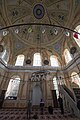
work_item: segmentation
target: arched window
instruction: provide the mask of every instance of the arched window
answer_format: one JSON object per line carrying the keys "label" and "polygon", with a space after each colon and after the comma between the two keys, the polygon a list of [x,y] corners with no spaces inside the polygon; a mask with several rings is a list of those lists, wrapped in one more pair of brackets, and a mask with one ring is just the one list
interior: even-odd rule
{"label": "arched window", "polygon": [[68,49],[65,49],[64,51],[64,55],[66,63],[69,63],[72,59],[71,55]]}
{"label": "arched window", "polygon": [[7,51],[5,50],[7,49],[5,49],[2,55],[2,59],[4,59]]}
{"label": "arched window", "polygon": [[17,58],[15,65],[16,66],[23,66],[24,60],[24,55],[18,55]]}
{"label": "arched window", "polygon": [[7,64],[7,63],[9,59],[9,53],[5,48],[4,50],[1,54],[0,52],[0,56],[5,63]]}
{"label": "arched window", "polygon": [[8,86],[5,97],[5,99],[17,99],[18,89],[19,91],[20,78],[19,76],[13,76],[10,80]]}
{"label": "arched window", "polygon": [[[75,41],[78,45],[80,48],[80,34],[75,33],[73,33],[73,37]],[[79,33],[80,33],[80,25],[78,25],[74,31],[78,32]]]}
{"label": "arched window", "polygon": [[59,62],[58,61],[57,56],[53,55],[51,57],[50,55],[51,66],[58,67],[59,66]]}
{"label": "arched window", "polygon": [[33,62],[33,66],[41,66],[41,57],[40,53],[35,53],[34,56]]}
{"label": "arched window", "polygon": [[74,72],[71,74],[72,82],[76,83],[80,88],[80,79],[79,75],[75,72]]}
{"label": "arched window", "polygon": [[53,79],[54,90],[56,90],[56,93],[58,99],[59,93],[58,86],[57,79],[55,76]]}

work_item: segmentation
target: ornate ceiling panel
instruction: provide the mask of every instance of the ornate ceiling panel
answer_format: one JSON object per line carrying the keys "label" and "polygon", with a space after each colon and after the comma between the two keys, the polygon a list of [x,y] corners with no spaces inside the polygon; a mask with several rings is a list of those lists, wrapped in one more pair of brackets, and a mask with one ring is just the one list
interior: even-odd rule
{"label": "ornate ceiling panel", "polygon": [[[10,25],[24,23],[45,23],[49,24],[51,23],[57,25],[65,26],[70,27],[69,22],[72,18],[73,16],[72,11],[73,13],[72,8],[74,8],[73,4],[74,5],[77,6],[79,2],[79,0],[1,0],[0,3],[2,10],[0,10],[1,15],[3,12],[3,19],[6,21],[7,25]],[[62,38],[64,37],[62,29],[48,26],[26,25],[27,26],[25,26],[21,26],[9,29],[11,32],[13,38],[12,39],[13,48],[14,54],[24,50],[24,48],[29,48],[33,47],[33,48],[38,46],[44,48],[50,49],[51,47],[51,50],[57,52],[59,55],[61,50],[62,44],[59,44],[65,41]],[[36,8],[35,12],[36,16],[35,17],[34,12],[33,14],[34,8],[37,4],[43,6],[39,8]],[[0,25],[4,26],[5,25],[6,27],[6,24],[3,25],[1,21],[0,24]],[[44,9],[42,12],[42,8]],[[41,18],[41,14],[42,16]],[[39,17],[36,17],[37,16]]]}
{"label": "ornate ceiling panel", "polygon": [[[12,0],[8,0],[8,2],[5,1],[5,11],[9,24],[16,24],[26,22],[24,23],[34,22],[43,23],[47,22],[45,23],[50,23],[50,19],[52,23],[56,23],[58,25],[62,25],[62,26],[67,24],[69,17],[70,10],[70,6],[69,1],[67,3],[67,0],[62,1],[62,0],[61,1],[51,0],[46,0],[48,1],[43,0],[41,3],[45,10],[45,14],[43,18],[41,19],[40,20],[35,18],[33,12],[34,7],[37,3],[38,5],[40,1],[39,1],[35,3],[34,0],[28,1],[30,0],[18,0],[13,2]],[[24,26],[26,27],[22,26],[24,27],[20,27],[20,32],[15,36],[19,36],[17,37],[26,43],[24,44],[34,45],[38,43],[37,41],[41,40],[41,44],[46,45],[55,43],[56,40],[57,42],[57,36],[59,35],[55,36],[53,33],[53,30],[51,30],[55,28],[53,28],[45,27],[45,25],[43,29],[41,25],[40,27],[34,26]],[[38,12],[40,12],[39,9],[36,14],[40,14]],[[32,29],[30,33],[29,31],[30,27]],[[44,32],[43,34],[43,30],[44,28]],[[29,5],[30,3],[31,7]],[[48,15],[49,13],[49,17]]]}
{"label": "ornate ceiling panel", "polygon": [[18,20],[20,20],[26,16],[29,16],[30,14],[30,9],[28,8],[27,10],[25,6],[20,6],[22,7],[16,6],[8,6],[8,16],[12,24],[13,24]]}
{"label": "ornate ceiling panel", "polygon": [[12,47],[13,55],[20,54],[22,54],[25,49],[29,47],[22,42],[15,38],[17,37],[13,36],[12,38],[13,44],[13,49]]}

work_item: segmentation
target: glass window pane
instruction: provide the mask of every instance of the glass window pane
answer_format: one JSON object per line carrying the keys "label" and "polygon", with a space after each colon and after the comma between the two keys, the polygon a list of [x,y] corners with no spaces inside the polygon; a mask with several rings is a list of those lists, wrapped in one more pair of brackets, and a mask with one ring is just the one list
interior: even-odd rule
{"label": "glass window pane", "polygon": [[33,66],[41,66],[41,58],[40,53],[35,53],[34,55]]}
{"label": "glass window pane", "polygon": [[52,55],[50,58],[51,64],[51,66],[58,67],[59,65],[59,64],[58,60],[56,56]]}
{"label": "glass window pane", "polygon": [[64,55],[66,63],[69,63],[72,59],[72,58],[68,49],[65,49],[64,51]]}
{"label": "glass window pane", "polygon": [[58,85],[56,77],[54,77],[53,80],[54,90],[56,90],[56,93],[58,99],[59,94]]}
{"label": "glass window pane", "polygon": [[74,72],[70,75],[72,76],[71,79],[72,77],[72,82],[76,83],[80,88],[80,79],[79,75],[75,72]]}
{"label": "glass window pane", "polygon": [[24,55],[18,55],[17,58],[15,65],[16,66],[23,66],[24,60]]}
{"label": "glass window pane", "polygon": [[6,92],[5,99],[17,99],[18,89],[19,91],[20,78],[18,77],[14,77],[16,78],[11,78],[9,82],[8,87]]}

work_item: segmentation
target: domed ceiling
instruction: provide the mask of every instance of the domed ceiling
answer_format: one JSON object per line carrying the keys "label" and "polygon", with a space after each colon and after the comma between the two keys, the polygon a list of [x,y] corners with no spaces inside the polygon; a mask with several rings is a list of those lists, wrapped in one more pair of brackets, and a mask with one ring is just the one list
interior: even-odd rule
{"label": "domed ceiling", "polygon": [[[79,1],[77,0],[0,0],[0,26],[3,27],[16,24],[28,23],[32,23],[51,24],[63,26],[70,28],[71,24],[71,22],[69,22],[73,19],[74,15],[74,12],[76,9],[79,3]],[[61,55],[62,50],[64,41],[65,38],[63,33],[64,31],[64,30],[57,27],[57,28],[53,26],[39,25],[32,25],[28,24],[30,25],[20,26],[19,26],[7,29],[9,31],[7,40],[11,41],[9,47],[13,57],[16,55],[23,53],[25,53],[26,50],[28,54],[29,50],[30,52],[30,49],[34,49],[33,50],[39,47],[47,50],[54,53],[55,50],[55,53]],[[4,36],[3,39],[5,42],[5,37],[7,36]],[[6,43],[7,45],[7,42]]]}

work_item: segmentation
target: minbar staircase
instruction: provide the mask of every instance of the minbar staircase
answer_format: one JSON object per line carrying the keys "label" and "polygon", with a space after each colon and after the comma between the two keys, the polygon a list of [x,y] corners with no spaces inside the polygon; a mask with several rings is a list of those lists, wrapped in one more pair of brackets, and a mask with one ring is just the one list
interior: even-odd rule
{"label": "minbar staircase", "polygon": [[79,118],[80,120],[80,111],[78,107],[77,108],[77,103],[76,98],[74,92],[73,92],[68,88],[66,87],[68,86],[63,85],[59,85],[59,89],[61,94],[62,94],[64,103],[64,108],[68,111],[69,111]]}
{"label": "minbar staircase", "polygon": [[[52,115],[49,114],[47,108],[45,108],[44,111],[43,115],[40,114],[40,110],[38,109],[33,109],[31,113],[31,119],[29,120],[34,120],[36,119],[33,119],[34,114],[36,113],[38,117],[38,119],[37,120],[79,120],[79,119],[70,113],[66,111],[65,110],[64,115],[62,115],[59,108],[54,108],[53,113]],[[0,120],[27,120],[27,109],[0,109]]]}
{"label": "minbar staircase", "polygon": [[73,88],[73,90],[75,94],[77,101],[79,101],[80,99],[80,88]]}

